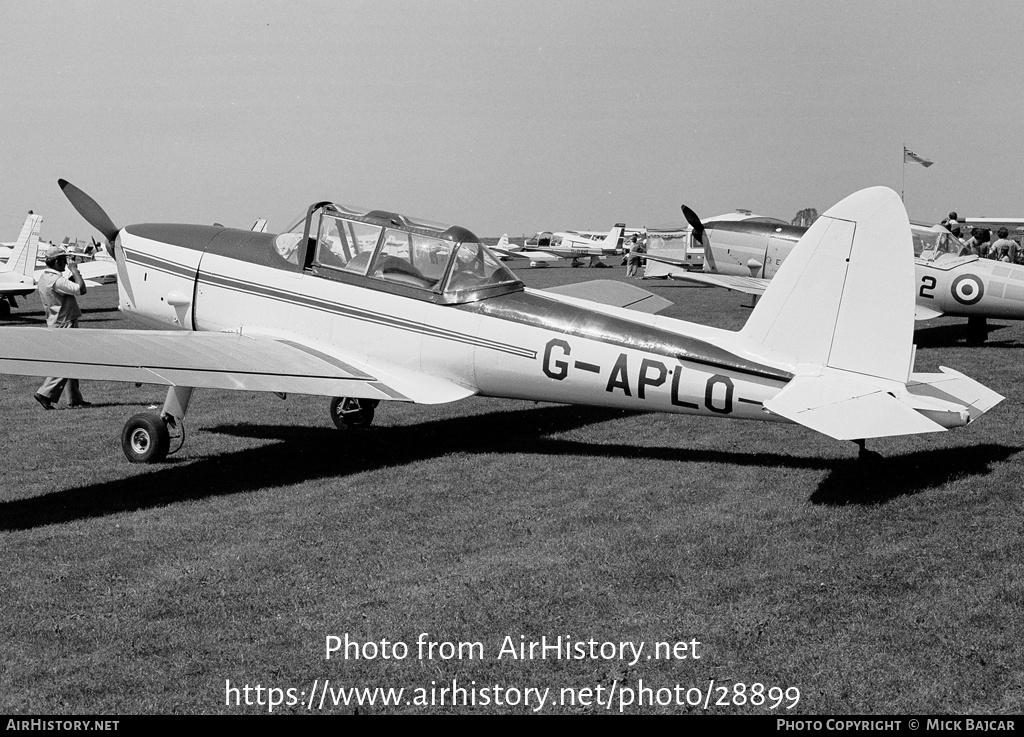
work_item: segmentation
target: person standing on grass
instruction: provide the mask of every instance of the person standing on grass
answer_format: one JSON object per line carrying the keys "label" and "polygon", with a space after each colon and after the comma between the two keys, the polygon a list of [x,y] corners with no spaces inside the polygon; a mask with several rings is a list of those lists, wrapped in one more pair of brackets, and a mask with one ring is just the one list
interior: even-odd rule
{"label": "person standing on grass", "polygon": [[[48,247],[44,257],[47,268],[38,281],[37,290],[46,312],[48,327],[53,328],[77,328],[82,313],[77,301],[77,296],[86,294],[86,285],[74,260],[69,263],[67,251],[60,245]],[[53,410],[66,386],[70,408],[90,407],[91,403],[85,401],[80,391],[78,379],[48,377],[32,397],[46,410]],[[66,268],[70,268],[71,278],[67,278],[62,274]]]}
{"label": "person standing on grass", "polygon": [[627,257],[627,266],[626,277],[635,277],[640,267],[643,251],[643,247],[639,242],[636,235],[632,235],[631,243]]}

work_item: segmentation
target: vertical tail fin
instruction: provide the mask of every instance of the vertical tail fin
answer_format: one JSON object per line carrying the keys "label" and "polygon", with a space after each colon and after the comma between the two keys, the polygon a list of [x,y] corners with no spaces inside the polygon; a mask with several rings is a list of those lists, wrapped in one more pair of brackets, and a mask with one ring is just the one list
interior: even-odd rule
{"label": "vertical tail fin", "polygon": [[613,248],[618,250],[622,249],[625,223],[617,223],[609,232],[601,242],[601,245],[606,248]]}
{"label": "vertical tail fin", "polygon": [[800,364],[811,364],[906,383],[912,367],[914,311],[914,274],[913,251],[908,218],[900,197],[888,187],[873,187],[854,193],[828,210],[809,228],[776,275],[742,330],[742,334],[782,353],[794,356]]}
{"label": "vertical tail fin", "polygon": [[7,263],[0,267],[0,271],[19,273],[25,276],[30,276],[35,272],[39,246],[39,235],[43,218],[30,212],[25,221],[17,242]]}

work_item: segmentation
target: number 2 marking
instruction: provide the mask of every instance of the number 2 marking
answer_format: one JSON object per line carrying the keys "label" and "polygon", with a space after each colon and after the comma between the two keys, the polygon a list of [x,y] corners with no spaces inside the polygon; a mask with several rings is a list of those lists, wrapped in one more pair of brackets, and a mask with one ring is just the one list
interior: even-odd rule
{"label": "number 2 marking", "polygon": [[922,276],[922,285],[919,291],[919,297],[926,298],[934,299],[934,295],[930,293],[935,289],[937,282],[933,276]]}

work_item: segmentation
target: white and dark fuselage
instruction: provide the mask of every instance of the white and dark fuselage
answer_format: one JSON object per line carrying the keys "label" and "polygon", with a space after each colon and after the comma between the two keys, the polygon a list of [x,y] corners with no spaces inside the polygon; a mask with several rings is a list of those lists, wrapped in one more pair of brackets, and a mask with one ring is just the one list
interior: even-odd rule
{"label": "white and dark fuselage", "polygon": [[[310,253],[291,262],[281,257],[275,245],[279,236],[209,226],[143,225],[126,227],[118,237],[120,309],[153,328],[259,334],[318,348],[328,355],[336,351],[367,366],[411,370],[457,384],[479,395],[608,406],[639,410],[781,420],[761,407],[793,377],[785,362],[765,361],[735,333],[617,308],[575,304],[573,299],[527,289],[517,280],[470,290],[451,289],[451,280],[430,286],[331,268]],[[309,249],[317,248],[315,239],[305,238]]]}

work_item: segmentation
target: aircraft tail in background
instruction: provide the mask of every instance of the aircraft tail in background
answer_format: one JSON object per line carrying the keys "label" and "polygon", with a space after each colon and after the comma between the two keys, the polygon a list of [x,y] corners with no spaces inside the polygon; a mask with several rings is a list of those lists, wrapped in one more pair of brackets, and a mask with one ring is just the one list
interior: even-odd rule
{"label": "aircraft tail in background", "polygon": [[15,273],[25,276],[32,276],[36,268],[39,246],[39,237],[42,220],[42,216],[33,214],[30,210],[18,239],[6,264],[0,265],[0,272]]}
{"label": "aircraft tail in background", "polygon": [[624,233],[625,229],[625,223],[617,223],[609,232],[600,243],[604,248],[613,248],[617,250],[622,250],[623,246]]}

